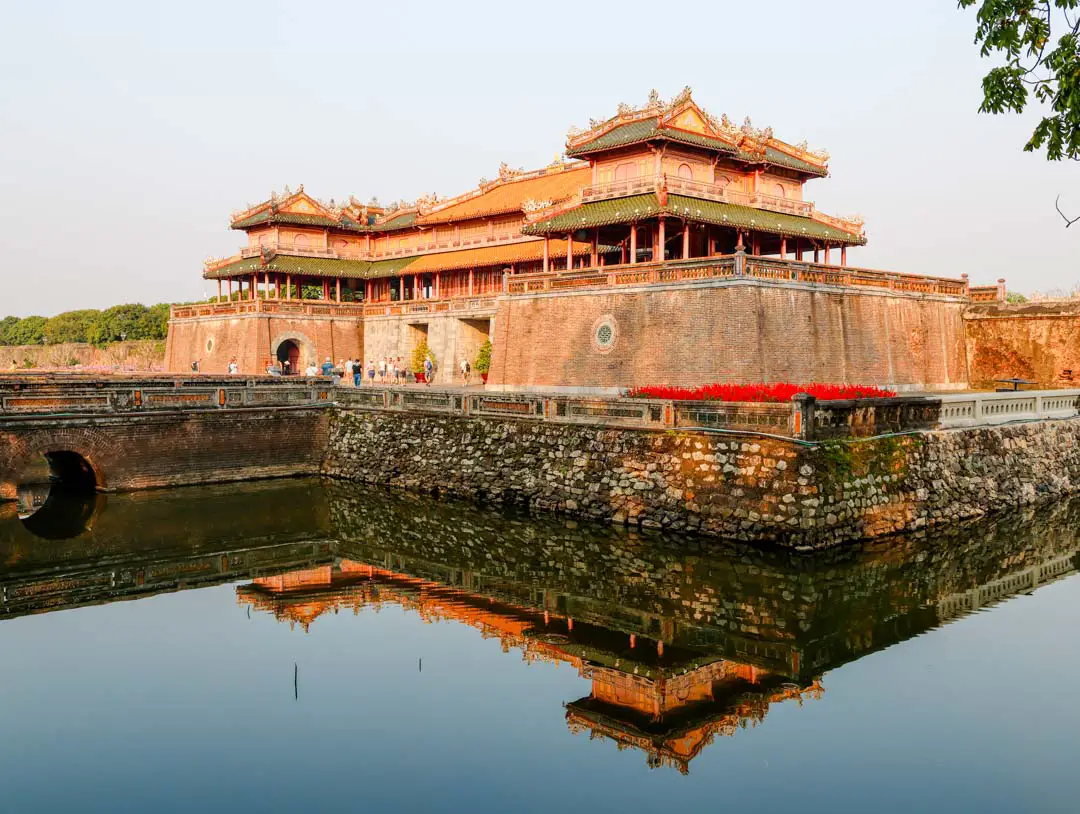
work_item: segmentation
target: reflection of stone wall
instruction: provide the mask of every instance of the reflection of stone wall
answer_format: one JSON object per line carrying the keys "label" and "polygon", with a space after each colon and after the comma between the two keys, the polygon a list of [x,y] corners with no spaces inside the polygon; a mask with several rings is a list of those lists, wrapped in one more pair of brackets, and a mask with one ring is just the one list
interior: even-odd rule
{"label": "reflection of stone wall", "polygon": [[767,541],[802,550],[937,525],[1071,493],[1080,486],[1080,422],[1067,420],[939,432],[870,441],[807,447],[785,439],[595,428],[591,426],[400,413],[392,415],[337,411],[332,419],[324,472],[337,477],[561,511],[568,514],[650,527],[697,530],[709,535],[751,541]]}
{"label": "reflection of stone wall", "polygon": [[794,674],[813,674],[923,631],[941,622],[936,607],[955,595],[1080,550],[1080,502],[1064,503],[987,522],[957,526],[944,533],[922,533],[858,548],[846,548],[810,559],[731,544],[700,547],[652,533],[493,512],[478,514],[458,505],[415,496],[359,490],[347,484],[329,484],[330,511],[343,556],[527,607],[548,610],[602,627],[691,647],[708,647],[723,656]]}

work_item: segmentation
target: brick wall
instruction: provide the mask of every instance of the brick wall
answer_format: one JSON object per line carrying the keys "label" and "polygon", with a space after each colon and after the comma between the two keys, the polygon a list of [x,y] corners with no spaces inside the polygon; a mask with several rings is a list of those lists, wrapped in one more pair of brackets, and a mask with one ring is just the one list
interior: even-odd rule
{"label": "brick wall", "polygon": [[225,373],[230,359],[236,357],[241,373],[264,373],[266,364],[271,359],[282,340],[289,339],[296,341],[300,349],[300,363],[303,368],[310,360],[320,364],[329,356],[335,363],[345,358],[362,356],[364,351],[363,320],[353,317],[330,317],[316,316],[284,317],[262,313],[227,317],[203,317],[170,321],[165,368],[171,372],[190,372],[190,362],[198,358],[203,373]]}
{"label": "brick wall", "polygon": [[78,453],[93,466],[101,489],[125,490],[299,475],[318,471],[326,445],[327,413],[325,408],[271,409],[112,416],[74,419],[59,422],[55,419],[0,421],[0,499],[13,499],[19,476],[26,467],[44,453],[64,450]]}
{"label": "brick wall", "polygon": [[[741,280],[709,286],[657,288],[633,291],[543,294],[502,298],[497,311],[490,385],[550,387],[571,385],[613,388],[650,384],[695,385],[715,381],[818,381],[887,385],[909,389],[938,388],[962,389],[967,380],[961,301],[912,295],[819,290],[803,285],[772,285]],[[606,315],[612,316],[617,335],[613,346],[606,353],[593,344],[595,328]]]}
{"label": "brick wall", "polygon": [[372,360],[377,364],[384,356],[401,357],[407,368],[410,363],[412,352],[422,338],[426,340],[436,359],[434,384],[453,385],[459,383],[459,366],[462,358],[467,358],[471,365],[480,346],[487,338],[490,318],[465,319],[458,316],[433,314],[368,318],[363,322],[365,362]]}
{"label": "brick wall", "polygon": [[1045,385],[1069,385],[1070,381],[1080,381],[1080,300],[1018,304],[992,303],[977,303],[969,306],[965,314],[967,348],[972,384],[993,387],[994,380],[1017,377],[1036,381]]}

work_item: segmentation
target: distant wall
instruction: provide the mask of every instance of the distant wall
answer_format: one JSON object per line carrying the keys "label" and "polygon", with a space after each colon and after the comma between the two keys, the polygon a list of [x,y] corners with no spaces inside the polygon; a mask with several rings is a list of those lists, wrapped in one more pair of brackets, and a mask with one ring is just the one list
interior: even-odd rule
{"label": "distant wall", "polygon": [[[962,301],[945,297],[852,289],[826,291],[801,283],[775,284],[741,280],[708,285],[664,286],[603,292],[563,292],[504,297],[498,301],[490,384],[508,387],[584,386],[611,389],[652,384],[691,386],[714,381],[752,382],[765,381],[825,382],[885,385],[901,389],[963,389],[967,383]],[[597,343],[598,330],[607,322],[615,338],[606,348]]]}
{"label": "distant wall", "polygon": [[80,367],[107,370],[117,369],[137,371],[159,371],[164,369],[165,355],[165,342],[161,340],[141,340],[115,343],[100,347],[84,343],[68,343],[49,345],[0,346],[0,370],[7,371],[12,367],[12,361],[18,369],[57,369]]}
{"label": "distant wall", "polygon": [[[994,302],[973,304],[965,311],[965,325],[971,382],[976,385],[992,385],[994,380],[1018,377],[1054,386],[1080,380],[1080,300],[1010,304]],[[1072,370],[1072,378],[1062,374]]]}

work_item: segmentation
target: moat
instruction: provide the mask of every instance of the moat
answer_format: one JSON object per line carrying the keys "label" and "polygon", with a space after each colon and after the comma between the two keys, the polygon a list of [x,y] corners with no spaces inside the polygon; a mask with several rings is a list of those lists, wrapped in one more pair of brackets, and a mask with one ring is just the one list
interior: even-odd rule
{"label": "moat", "polygon": [[24,488],[17,502],[0,503],[0,649],[3,654],[0,767],[4,811],[548,811],[686,811],[719,806],[752,811],[1074,811],[1072,764],[1080,739],[1080,707],[1068,689],[1080,666],[1073,626],[1080,617],[1080,501],[1064,501],[983,521],[805,555],[448,502],[342,482],[294,479],[113,494],[72,495]]}

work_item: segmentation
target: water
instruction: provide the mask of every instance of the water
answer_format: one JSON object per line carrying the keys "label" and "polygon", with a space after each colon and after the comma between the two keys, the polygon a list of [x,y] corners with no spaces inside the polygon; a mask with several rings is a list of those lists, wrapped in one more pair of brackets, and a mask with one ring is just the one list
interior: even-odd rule
{"label": "water", "polygon": [[317,481],[286,481],[87,498],[30,490],[21,504],[0,504],[0,811],[40,811],[569,811],[1076,812],[1074,764],[1080,740],[1080,703],[1072,686],[1080,664],[1074,629],[1080,618],[1080,504],[1064,504],[959,530],[900,540],[811,560],[518,515]]}

